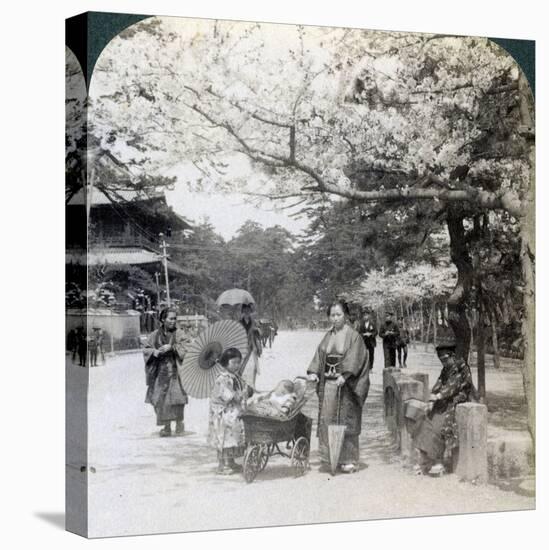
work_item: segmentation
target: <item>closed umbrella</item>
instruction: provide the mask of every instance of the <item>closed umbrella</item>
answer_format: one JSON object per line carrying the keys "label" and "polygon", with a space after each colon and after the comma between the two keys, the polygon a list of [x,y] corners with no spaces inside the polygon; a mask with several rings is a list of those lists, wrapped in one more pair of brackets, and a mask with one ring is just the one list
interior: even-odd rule
{"label": "closed umbrella", "polygon": [[335,475],[345,436],[346,426],[340,424],[340,396],[341,388],[338,386],[337,393],[337,424],[328,425],[328,445],[331,470],[332,475]]}

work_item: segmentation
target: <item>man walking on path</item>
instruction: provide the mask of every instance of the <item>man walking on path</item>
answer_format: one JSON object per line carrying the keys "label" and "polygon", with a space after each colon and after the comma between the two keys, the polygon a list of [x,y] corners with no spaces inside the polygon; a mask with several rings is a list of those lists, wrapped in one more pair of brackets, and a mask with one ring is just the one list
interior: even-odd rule
{"label": "man walking on path", "polygon": [[370,310],[367,308],[361,308],[355,326],[356,329],[362,337],[369,354],[368,365],[368,369],[373,369],[374,355],[376,343],[377,329],[376,325],[372,320]]}
{"label": "man walking on path", "polygon": [[86,366],[87,344],[86,334],[83,326],[79,326],[76,331],[76,342],[77,350],[79,361],[79,366]]}
{"label": "man walking on path", "polygon": [[398,323],[399,334],[397,342],[397,355],[399,366],[399,368],[407,368],[408,345],[410,341],[409,331],[406,326],[404,318],[400,316]]}
{"label": "man walking on path", "polygon": [[396,366],[396,352],[397,342],[399,335],[399,329],[394,320],[394,314],[391,312],[387,312],[385,323],[381,326],[379,334],[383,341],[384,359],[384,367],[387,368]]}

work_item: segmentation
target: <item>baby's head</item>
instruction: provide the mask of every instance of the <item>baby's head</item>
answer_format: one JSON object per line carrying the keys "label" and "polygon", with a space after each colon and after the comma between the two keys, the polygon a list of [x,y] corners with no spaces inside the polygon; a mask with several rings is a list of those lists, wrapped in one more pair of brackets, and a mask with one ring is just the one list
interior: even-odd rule
{"label": "baby's head", "polygon": [[278,396],[288,395],[289,394],[294,393],[294,385],[292,381],[286,380],[281,380],[277,385],[273,391],[274,394]]}
{"label": "baby's head", "polygon": [[283,413],[286,414],[290,412],[295,404],[296,400],[296,395],[294,391],[294,384],[288,380],[283,380],[277,384],[277,385],[271,393],[269,400],[274,407]]}

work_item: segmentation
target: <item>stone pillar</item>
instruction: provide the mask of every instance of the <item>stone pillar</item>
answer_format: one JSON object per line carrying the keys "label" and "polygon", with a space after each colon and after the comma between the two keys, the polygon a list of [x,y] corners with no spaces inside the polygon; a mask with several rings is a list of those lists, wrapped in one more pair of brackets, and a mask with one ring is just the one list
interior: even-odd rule
{"label": "stone pillar", "polygon": [[399,377],[400,369],[392,368],[383,369],[383,393],[384,417],[389,430],[394,431],[395,427],[395,402],[397,390],[395,379]]}
{"label": "stone pillar", "polygon": [[383,390],[385,391],[386,387],[394,385],[395,381],[400,375],[401,369],[395,368],[384,368],[382,372],[383,380]]}
{"label": "stone pillar", "polygon": [[423,384],[423,396],[422,401],[428,401],[430,394],[429,375],[426,373],[412,373],[408,375],[409,377],[419,381]]}
{"label": "stone pillar", "polygon": [[405,406],[405,402],[410,399],[417,399],[421,400],[423,396],[423,384],[416,380],[406,377],[402,377],[397,383],[398,388],[397,399],[397,434],[401,455],[407,460],[413,459],[414,453],[413,442],[407,427],[404,415]]}
{"label": "stone pillar", "polygon": [[457,463],[455,472],[460,479],[475,482],[486,483],[488,479],[487,436],[487,406],[475,403],[463,403],[456,406],[456,420],[458,428],[459,449]]}

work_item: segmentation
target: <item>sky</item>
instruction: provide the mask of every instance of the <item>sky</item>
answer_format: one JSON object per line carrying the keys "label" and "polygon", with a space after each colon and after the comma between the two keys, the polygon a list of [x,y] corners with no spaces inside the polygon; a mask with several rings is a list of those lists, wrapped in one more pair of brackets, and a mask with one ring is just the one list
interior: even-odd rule
{"label": "sky", "polygon": [[255,221],[265,227],[280,225],[296,236],[309,225],[309,221],[306,217],[294,218],[289,215],[296,212],[300,208],[289,208],[297,199],[280,200],[274,201],[244,194],[243,187],[249,192],[264,193],[268,190],[273,191],[271,183],[266,175],[257,173],[244,156],[235,154],[225,156],[226,168],[224,177],[214,181],[208,178],[201,178],[202,174],[192,162],[185,161],[166,170],[164,175],[177,178],[174,187],[165,191],[167,202],[174,210],[190,222],[200,223],[204,218],[208,219],[218,233],[226,240],[230,240],[247,220]]}
{"label": "sky", "polygon": [[262,208],[258,207],[251,203],[248,197],[239,193],[190,192],[185,184],[178,183],[173,191],[166,191],[166,197],[169,205],[173,207],[174,211],[181,215],[190,222],[200,222],[207,217],[217,232],[226,240],[230,240],[247,219],[260,223],[263,227],[282,226],[295,235],[307,227],[308,220],[303,218],[299,219],[292,218],[283,211],[274,211],[275,205],[266,202]]}

